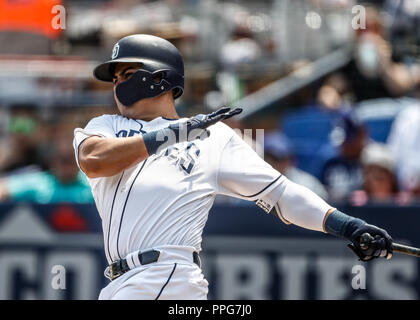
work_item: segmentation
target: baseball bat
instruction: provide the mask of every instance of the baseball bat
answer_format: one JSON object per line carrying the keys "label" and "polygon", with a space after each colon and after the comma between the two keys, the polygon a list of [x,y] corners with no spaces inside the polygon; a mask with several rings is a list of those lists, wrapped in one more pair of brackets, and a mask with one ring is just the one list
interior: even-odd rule
{"label": "baseball bat", "polygon": [[[403,254],[409,255],[417,257],[420,257],[420,248],[413,247],[400,244],[396,243],[393,243],[392,246],[393,252],[397,252]],[[361,235],[360,242],[360,247],[364,250],[368,248],[371,241],[375,240],[374,239],[369,233],[365,233]]]}

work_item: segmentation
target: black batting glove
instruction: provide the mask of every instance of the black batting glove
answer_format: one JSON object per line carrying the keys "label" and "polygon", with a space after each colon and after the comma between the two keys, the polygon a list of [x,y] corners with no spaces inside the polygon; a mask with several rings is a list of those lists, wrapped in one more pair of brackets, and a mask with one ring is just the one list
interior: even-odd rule
{"label": "black batting glove", "polygon": [[228,119],[242,112],[242,108],[236,108],[232,110],[230,107],[223,107],[218,110],[207,115],[201,114],[192,117],[185,121],[172,124],[166,128],[160,130],[149,132],[143,135],[143,139],[148,152],[149,156],[158,152],[159,147],[164,144],[169,145],[186,141],[191,141],[197,139],[203,139],[209,136],[210,132],[206,129],[219,121]]}
{"label": "black batting glove", "polygon": [[358,256],[361,261],[369,261],[375,258],[382,257],[391,258],[393,253],[392,246],[393,240],[389,234],[385,230],[369,224],[365,223],[357,228],[348,238],[352,243],[347,246]]}
{"label": "black batting glove", "polygon": [[375,258],[382,257],[389,259],[392,257],[392,246],[393,240],[386,231],[375,226],[368,224],[363,220],[347,215],[339,210],[335,210],[330,213],[325,222],[325,231],[330,234],[350,240],[352,242],[348,246],[359,258],[362,261],[369,261]]}
{"label": "black batting glove", "polygon": [[221,120],[225,120],[229,118],[242,112],[242,108],[236,108],[232,110],[230,107],[223,107],[218,110],[207,115],[201,114],[195,116],[187,120],[186,123],[179,123],[169,126],[169,128],[175,131],[179,131],[181,125],[187,125],[187,133],[188,133],[195,129],[205,129]]}

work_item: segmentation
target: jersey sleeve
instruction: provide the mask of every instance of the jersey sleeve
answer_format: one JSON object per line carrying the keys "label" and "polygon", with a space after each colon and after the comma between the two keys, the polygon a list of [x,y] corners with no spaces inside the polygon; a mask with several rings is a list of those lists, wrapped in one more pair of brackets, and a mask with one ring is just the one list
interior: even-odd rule
{"label": "jersey sleeve", "polygon": [[217,182],[217,193],[250,201],[255,201],[265,212],[270,212],[279,198],[281,193],[277,187],[282,179],[283,175],[267,163],[237,134],[233,133],[231,137],[223,148],[218,169]]}
{"label": "jersey sleeve", "polygon": [[73,145],[75,152],[76,162],[80,170],[81,170],[78,159],[78,155],[79,147],[83,141],[92,136],[97,136],[106,138],[110,138],[115,137],[115,133],[113,127],[112,117],[108,115],[104,115],[99,117],[94,118],[87,124],[85,128],[76,128],[74,131],[74,136]]}

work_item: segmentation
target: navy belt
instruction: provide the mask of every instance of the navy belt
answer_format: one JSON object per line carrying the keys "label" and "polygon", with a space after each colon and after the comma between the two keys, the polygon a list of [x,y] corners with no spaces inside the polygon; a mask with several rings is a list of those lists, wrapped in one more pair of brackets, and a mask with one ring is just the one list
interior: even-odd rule
{"label": "navy belt", "polygon": [[[125,258],[116,261],[109,265],[109,279],[113,280],[130,270],[129,266]],[[154,250],[150,250],[148,251],[138,253],[138,257],[141,265],[145,265],[156,262],[159,260],[160,251]],[[193,251],[193,262],[201,268],[201,263],[200,258],[198,252]]]}

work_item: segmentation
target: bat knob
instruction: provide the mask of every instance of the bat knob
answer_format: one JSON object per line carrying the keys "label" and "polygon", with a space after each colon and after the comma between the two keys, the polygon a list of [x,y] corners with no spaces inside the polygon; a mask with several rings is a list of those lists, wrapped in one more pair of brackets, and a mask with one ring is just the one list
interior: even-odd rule
{"label": "bat knob", "polygon": [[369,233],[363,233],[360,237],[360,247],[363,251],[364,250],[368,249],[370,244],[374,239]]}

